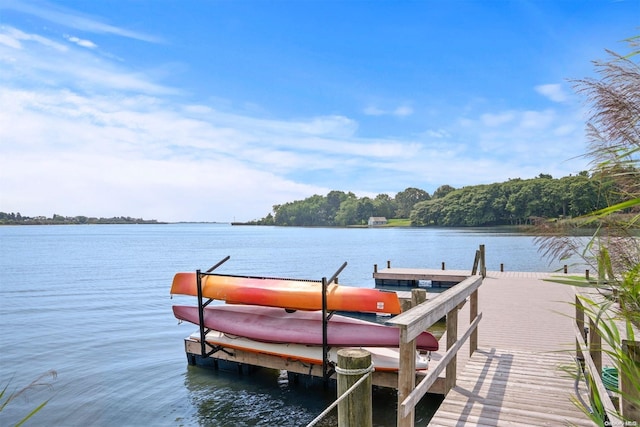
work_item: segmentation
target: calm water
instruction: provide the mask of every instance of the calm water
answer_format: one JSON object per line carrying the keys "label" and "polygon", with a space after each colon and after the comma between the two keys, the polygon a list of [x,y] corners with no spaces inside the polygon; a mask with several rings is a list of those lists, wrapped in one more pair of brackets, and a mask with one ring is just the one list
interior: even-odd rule
{"label": "calm water", "polygon": [[[219,272],[318,279],[331,276],[345,260],[349,264],[340,276],[340,283],[371,288],[373,264],[384,267],[389,259],[395,267],[439,268],[443,261],[449,269],[470,269],[478,244],[486,244],[487,269],[496,271],[503,262],[507,271],[550,271],[559,267],[541,259],[529,236],[492,230],[410,229],[337,229],[246,227],[206,224],[156,225],[36,226],[0,227],[0,388],[9,384],[9,391],[22,387],[52,368],[59,373],[51,388],[40,387],[27,398],[16,399],[0,413],[0,425],[11,425],[41,402],[50,398],[48,405],[30,421],[30,425],[83,426],[170,426],[179,425],[226,426],[305,426],[335,398],[335,390],[312,384],[290,384],[279,382],[277,372],[265,371],[247,376],[187,365],[182,340],[196,329],[191,324],[178,325],[171,312],[172,303],[194,303],[193,298],[168,296],[174,272],[206,269],[229,254],[231,258]],[[374,395],[374,426],[395,425],[395,391],[379,390]],[[437,403],[426,401],[418,408],[415,425],[425,425]],[[336,425],[336,416],[331,414],[322,425]]]}

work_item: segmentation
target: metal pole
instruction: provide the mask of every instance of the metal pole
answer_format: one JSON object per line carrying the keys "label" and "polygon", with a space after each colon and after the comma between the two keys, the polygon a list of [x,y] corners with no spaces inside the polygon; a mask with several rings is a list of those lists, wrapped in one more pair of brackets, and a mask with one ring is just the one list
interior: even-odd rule
{"label": "metal pole", "polygon": [[[344,262],[342,265],[327,282],[327,284],[329,284],[335,281],[336,281],[337,284],[337,278],[338,276],[343,270],[347,265],[347,262]],[[326,289],[325,290],[326,292]]]}
{"label": "metal pole", "polygon": [[201,348],[201,356],[205,357],[206,351],[206,343],[205,338],[206,336],[204,326],[204,308],[202,300],[202,282],[201,271],[196,269],[197,293],[198,306],[199,322],[200,340]]}
{"label": "metal pole", "polygon": [[327,373],[328,371],[328,345],[327,328],[328,324],[327,317],[327,298],[326,294],[327,286],[327,281],[326,277],[322,277],[322,309],[323,347],[323,378],[325,385],[328,383]]}
{"label": "metal pole", "polygon": [[229,255],[227,256],[216,264],[207,270],[206,273],[209,273],[216,269],[221,265],[230,259],[230,257]]}

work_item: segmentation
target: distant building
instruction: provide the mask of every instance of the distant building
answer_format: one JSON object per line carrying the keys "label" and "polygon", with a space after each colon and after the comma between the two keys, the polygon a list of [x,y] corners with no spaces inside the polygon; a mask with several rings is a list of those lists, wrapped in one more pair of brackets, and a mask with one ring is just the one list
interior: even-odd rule
{"label": "distant building", "polygon": [[386,225],[388,221],[387,221],[386,217],[370,217],[368,221],[368,225],[369,227]]}

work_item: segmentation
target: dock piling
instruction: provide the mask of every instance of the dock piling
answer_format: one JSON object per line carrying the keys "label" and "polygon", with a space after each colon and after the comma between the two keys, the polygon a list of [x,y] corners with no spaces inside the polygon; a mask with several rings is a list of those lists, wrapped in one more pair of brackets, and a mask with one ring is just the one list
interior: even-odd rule
{"label": "dock piling", "polygon": [[338,403],[338,427],[372,427],[372,395],[371,376],[367,374],[372,370],[371,353],[366,350],[353,348],[354,349],[339,349],[337,355],[337,389],[338,397],[342,396],[348,390],[365,375],[368,377],[344,399]]}

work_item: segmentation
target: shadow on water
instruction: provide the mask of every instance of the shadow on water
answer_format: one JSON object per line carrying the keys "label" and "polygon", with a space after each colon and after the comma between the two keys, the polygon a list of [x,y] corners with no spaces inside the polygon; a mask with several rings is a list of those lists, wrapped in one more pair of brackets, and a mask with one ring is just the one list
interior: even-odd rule
{"label": "shadow on water", "polygon": [[[183,420],[185,425],[197,424],[201,426],[305,426],[310,422],[336,399],[335,381],[325,387],[320,380],[301,377],[296,381],[289,381],[286,374],[275,370],[257,368],[248,373],[245,369],[241,374],[237,368],[219,369],[201,366],[188,366],[185,378],[185,383],[195,414],[193,420]],[[373,425],[377,427],[396,426],[396,391],[388,388],[374,387],[372,396],[373,404]],[[416,425],[426,425],[435,412],[442,400],[439,396],[427,395],[416,409]],[[337,426],[337,410],[333,410],[316,425],[322,427]]]}

